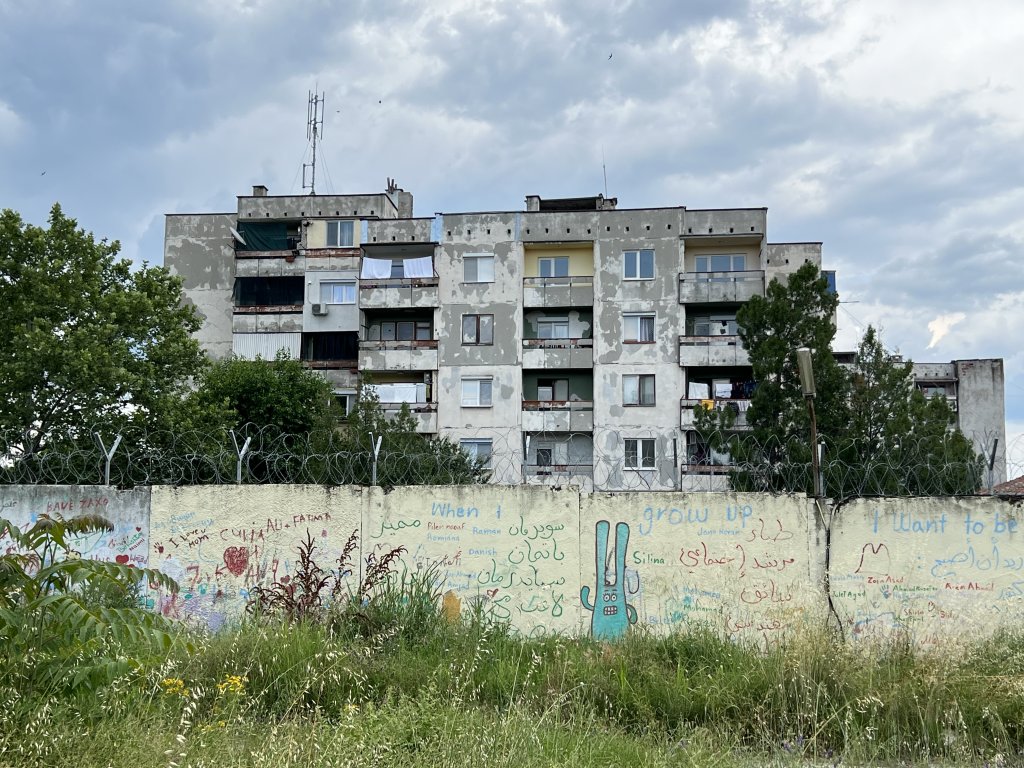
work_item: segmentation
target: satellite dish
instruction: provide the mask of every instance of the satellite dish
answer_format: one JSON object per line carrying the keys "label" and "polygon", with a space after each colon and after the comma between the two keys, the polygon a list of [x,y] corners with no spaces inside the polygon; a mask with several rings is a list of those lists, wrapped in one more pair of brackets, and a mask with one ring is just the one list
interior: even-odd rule
{"label": "satellite dish", "polygon": [[229,227],[232,237],[239,243],[244,246],[248,245],[247,244],[242,235],[233,227]]}

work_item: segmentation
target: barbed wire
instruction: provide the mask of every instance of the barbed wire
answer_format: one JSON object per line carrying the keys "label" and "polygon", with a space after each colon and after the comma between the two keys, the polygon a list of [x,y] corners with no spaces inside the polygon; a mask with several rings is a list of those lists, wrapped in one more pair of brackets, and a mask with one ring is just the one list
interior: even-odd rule
{"label": "barbed wire", "polygon": [[[590,491],[811,491],[814,479],[807,442],[770,440],[757,442],[751,434],[715,433],[688,440],[670,430],[647,428],[585,432],[541,432],[525,434],[518,429],[461,429],[444,432],[445,441],[414,435],[387,435],[375,457],[372,438],[342,430],[288,435],[272,428],[248,425],[233,431],[171,433],[128,428],[116,434],[99,430],[50,440],[29,453],[24,434],[0,432],[0,484],[107,484],[116,486],[245,484],[396,485],[493,483],[574,486]],[[826,444],[820,470],[824,494],[829,497],[960,495],[983,493],[1001,477],[989,477],[985,462],[956,442],[905,437],[895,445]],[[1024,438],[1016,438],[999,456],[1010,457],[1024,454]],[[1006,478],[1018,477],[1024,468],[1008,462]]]}

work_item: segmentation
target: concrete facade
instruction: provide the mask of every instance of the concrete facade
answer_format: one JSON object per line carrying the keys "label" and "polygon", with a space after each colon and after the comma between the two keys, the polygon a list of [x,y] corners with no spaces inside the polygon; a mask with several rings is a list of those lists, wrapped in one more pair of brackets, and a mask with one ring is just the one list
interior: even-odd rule
{"label": "concrete facade", "polygon": [[[448,213],[414,219],[411,194],[396,189],[380,194],[271,197],[261,186],[239,199],[237,213],[168,217],[164,264],[184,278],[186,296],[205,317],[199,340],[212,356],[272,357],[280,348],[323,373],[341,394],[353,394],[362,376],[371,376],[386,403],[410,402],[422,431],[464,441],[468,450],[490,452],[493,482],[574,485],[590,490],[723,490],[723,459],[701,445],[693,428],[693,407],[708,400],[737,409],[742,429],[753,374],[736,330],[735,311],[777,277],[783,279],[807,260],[821,266],[821,243],[768,243],[765,208],[698,210],[682,207],[619,209],[615,198],[527,199],[525,211]],[[957,376],[985,396],[961,412],[962,421],[980,429],[1002,413],[1002,391],[992,372],[973,365]]]}

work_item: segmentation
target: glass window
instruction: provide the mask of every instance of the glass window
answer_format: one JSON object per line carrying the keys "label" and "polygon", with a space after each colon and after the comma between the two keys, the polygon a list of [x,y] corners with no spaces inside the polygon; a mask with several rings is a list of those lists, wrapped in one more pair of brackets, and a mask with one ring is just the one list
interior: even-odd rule
{"label": "glass window", "polygon": [[538,321],[537,326],[538,338],[543,339],[564,339],[569,338],[569,323],[567,318],[545,318]]}
{"label": "glass window", "polygon": [[350,220],[346,221],[327,221],[327,247],[352,247],[354,244],[354,222]]}
{"label": "glass window", "polygon": [[623,404],[630,406],[655,406],[655,376],[651,374],[638,374],[636,375],[624,375],[623,380]]}
{"label": "glass window", "polygon": [[415,337],[417,341],[427,341],[432,339],[432,323],[429,321],[416,321],[415,326],[416,326]]}
{"label": "glass window", "polygon": [[654,275],[654,253],[653,249],[642,249],[640,250],[625,251],[623,255],[624,259],[624,278],[628,280],[646,280],[653,279]]}
{"label": "glass window", "polygon": [[655,339],[655,316],[652,312],[643,314],[627,314],[623,316],[623,338],[625,342],[644,343],[653,343]]}
{"label": "glass window", "polygon": [[569,260],[568,256],[560,256],[558,257],[543,257],[538,259],[539,277],[567,277],[569,274]]}
{"label": "glass window", "polygon": [[461,405],[464,407],[490,407],[492,404],[492,378],[463,378],[461,381]]}
{"label": "glass window", "polygon": [[651,438],[625,439],[625,468],[634,470],[655,468],[655,439]]}
{"label": "glass window", "polygon": [[462,450],[472,458],[475,462],[479,462],[482,467],[489,467],[492,453],[492,441],[489,439],[465,439],[460,441],[460,446]]}
{"label": "glass window", "polygon": [[462,315],[462,344],[467,345],[493,345],[493,315]]}
{"label": "glass window", "polygon": [[320,283],[320,302],[327,304],[354,304],[356,301],[356,285],[355,281],[325,281]]}
{"label": "glass window", "polygon": [[494,258],[493,254],[468,254],[463,258],[464,268],[464,282],[470,283],[485,282],[483,283],[494,282]]}
{"label": "glass window", "polygon": [[716,254],[718,255],[700,256],[696,258],[696,272],[717,272],[740,271],[745,270],[745,254]]}

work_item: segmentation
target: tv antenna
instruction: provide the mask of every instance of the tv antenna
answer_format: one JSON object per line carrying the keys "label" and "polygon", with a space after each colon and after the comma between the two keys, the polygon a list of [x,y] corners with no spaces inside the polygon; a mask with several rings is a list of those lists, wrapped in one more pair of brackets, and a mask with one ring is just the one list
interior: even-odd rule
{"label": "tv antenna", "polygon": [[[316,154],[318,138],[322,138],[325,97],[323,93],[318,94],[310,90],[308,98],[307,117],[307,138],[312,144],[312,162],[303,164],[303,189],[310,189],[310,194],[315,195]],[[307,184],[307,169],[309,169],[309,180]]]}

